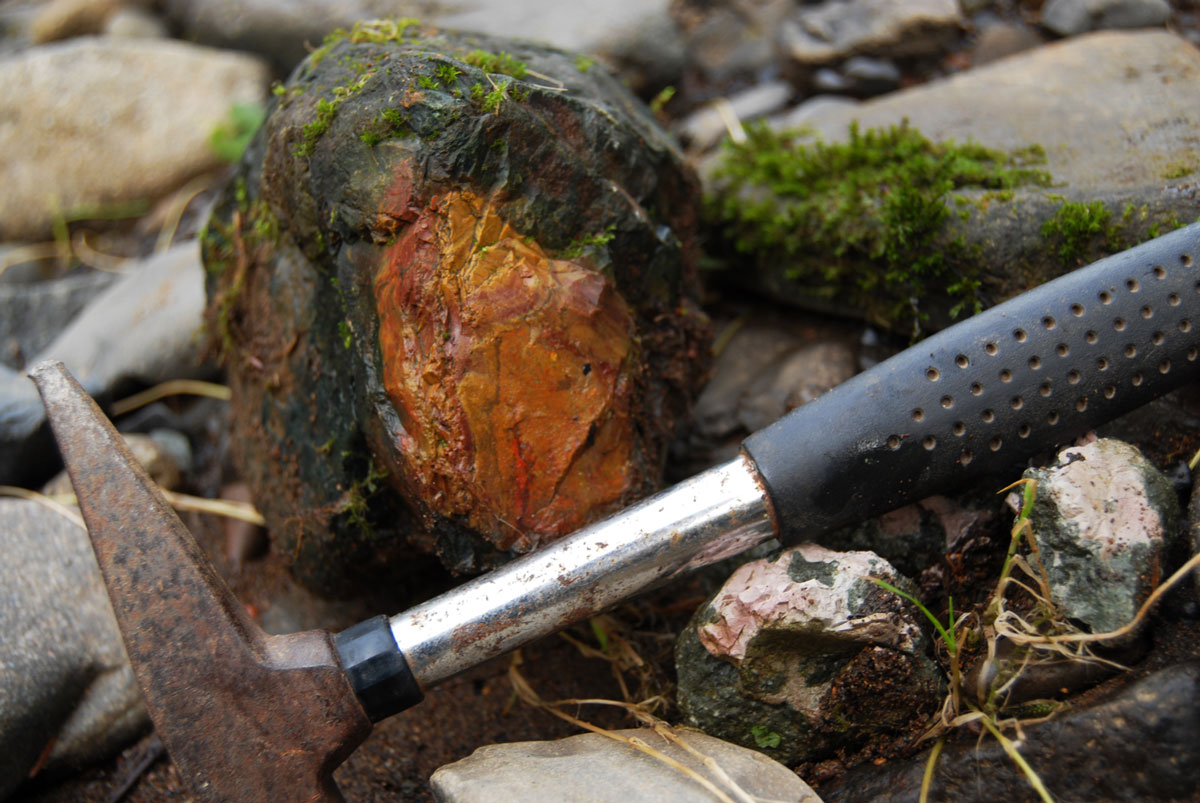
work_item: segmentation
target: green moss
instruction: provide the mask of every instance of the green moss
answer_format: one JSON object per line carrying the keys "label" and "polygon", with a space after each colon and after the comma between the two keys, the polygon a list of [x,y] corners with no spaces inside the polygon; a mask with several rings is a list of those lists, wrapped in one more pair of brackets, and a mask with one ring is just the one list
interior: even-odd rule
{"label": "green moss", "polygon": [[356,22],[349,32],[341,28],[335,30],[324,37],[322,45],[309,56],[309,66],[315,68],[339,42],[346,41],[355,44],[367,43],[376,44],[391,42],[398,43],[402,42],[409,29],[420,25],[419,21],[413,18],[399,18],[362,21]]}
{"label": "green moss", "polygon": [[656,94],[649,104],[650,110],[656,114],[662,111],[665,106],[676,94],[676,90],[674,86],[666,86]]}
{"label": "green moss", "polygon": [[467,54],[463,59],[466,63],[479,68],[485,72],[503,74],[519,79],[525,78],[528,72],[527,66],[509,53],[502,51],[496,54],[477,49]]}
{"label": "green moss", "polygon": [[436,73],[439,80],[444,84],[448,86],[456,83],[460,75],[460,71],[452,65],[448,64],[442,64],[437,67]]}
{"label": "green moss", "polygon": [[579,72],[583,73],[587,73],[596,63],[594,59],[584,54],[578,54],[574,61],[574,65]]}
{"label": "green moss", "polygon": [[[354,482],[339,501],[336,513],[346,516],[346,519],[364,535],[373,536],[374,528],[370,520],[370,500],[381,488],[379,482],[388,476],[386,471],[377,469],[372,458],[368,457],[367,462],[366,474]],[[356,459],[352,453],[344,451],[342,456],[345,460],[352,461]]]}
{"label": "green moss", "polygon": [[615,228],[611,226],[603,231],[583,236],[574,240],[558,253],[562,259],[575,259],[583,255],[586,251],[602,247],[614,239],[615,235]]}
{"label": "green moss", "polygon": [[1196,171],[1196,165],[1189,161],[1183,161],[1168,167],[1163,174],[1163,178],[1169,180],[1182,178]]}
{"label": "green moss", "polygon": [[358,78],[353,84],[334,88],[331,98],[319,98],[316,105],[314,119],[303,126],[301,144],[296,147],[294,154],[299,157],[311,156],[314,151],[316,144],[328,129],[342,103],[358,94],[374,74],[374,70],[369,70]]}
{"label": "green moss", "polygon": [[441,87],[440,83],[434,78],[422,75],[418,77],[417,82],[418,86],[427,90],[439,90]]}
{"label": "green moss", "polygon": [[482,103],[482,107],[485,112],[497,112],[504,100],[509,99],[508,90],[511,82],[502,82],[484,97]]}
{"label": "green moss", "polygon": [[1112,212],[1103,201],[1086,202],[1064,201],[1051,219],[1044,222],[1041,228],[1041,235],[1055,243],[1055,253],[1064,265],[1074,265],[1083,255],[1090,244],[1101,239],[1113,250],[1119,250],[1119,229],[1111,223]]}
{"label": "green moss", "polygon": [[972,143],[932,142],[908,124],[864,131],[852,123],[846,142],[800,141],[800,132],[776,133],[764,125],[749,126],[745,143],[729,144],[715,176],[721,190],[706,199],[706,213],[739,252],[752,255],[761,266],[788,265],[787,276],[819,297],[848,301],[882,321],[896,323],[910,318],[914,324],[925,318],[917,306],[920,299],[941,290],[957,300],[952,313],[979,309],[977,266],[960,239],[951,239],[947,227],[951,214],[947,201],[953,191],[971,188],[1003,192],[1022,185],[1049,185],[1051,176],[1035,166],[1045,154],[1033,146],[1010,155]]}
{"label": "green moss", "polygon": [[345,320],[338,321],[338,331],[343,343],[344,348],[350,349],[352,344],[352,331],[349,323]]}
{"label": "green moss", "polygon": [[236,304],[245,287],[249,265],[261,251],[275,248],[279,237],[280,229],[278,220],[264,199],[248,202],[244,180],[239,178],[233,187],[237,209],[228,222],[214,216],[207,225],[201,240],[205,269],[212,276],[230,275],[217,297],[215,312],[216,333],[223,353],[229,355],[234,354],[234,319]]}

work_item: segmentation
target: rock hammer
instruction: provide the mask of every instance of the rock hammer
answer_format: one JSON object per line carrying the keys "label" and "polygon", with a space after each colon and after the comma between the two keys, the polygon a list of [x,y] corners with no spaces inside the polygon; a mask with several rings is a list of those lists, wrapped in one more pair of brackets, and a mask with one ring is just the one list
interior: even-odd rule
{"label": "rock hammer", "polygon": [[185,782],[200,799],[218,801],[341,801],[330,774],[370,732],[371,724],[421,701],[423,690],[470,667],[605,610],[628,597],[775,537],[789,543],[806,540],[984,475],[1020,470],[1029,458],[1150,401],[1200,374],[1200,223],[1088,265],[948,328],[859,375],[746,439],[738,457],[392,618],[377,616],[335,635],[322,631],[268,637],[249,618],[100,410],[59,363],[42,363],[31,370],[74,486],[147,709]]}

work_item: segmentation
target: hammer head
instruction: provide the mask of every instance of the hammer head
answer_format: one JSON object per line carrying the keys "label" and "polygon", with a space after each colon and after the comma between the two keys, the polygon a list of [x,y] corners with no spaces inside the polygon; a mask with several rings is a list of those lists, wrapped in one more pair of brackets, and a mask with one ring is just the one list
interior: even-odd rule
{"label": "hammer head", "polygon": [[342,801],[330,774],[370,732],[371,725],[341,665],[330,635],[320,630],[284,636],[267,636],[246,614],[190,534],[97,406],[59,363],[41,363],[31,371],[76,492],[130,660],[153,723],[186,783],[201,799],[215,801]]}

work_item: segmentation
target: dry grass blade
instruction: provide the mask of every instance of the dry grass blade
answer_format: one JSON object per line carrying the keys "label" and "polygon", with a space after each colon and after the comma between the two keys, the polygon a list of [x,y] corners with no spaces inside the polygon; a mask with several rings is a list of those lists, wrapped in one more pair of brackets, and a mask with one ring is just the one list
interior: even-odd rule
{"label": "dry grass blade", "polygon": [[1098,634],[1084,633],[1074,633],[1054,635],[1015,633],[1011,637],[1021,642],[1033,645],[1075,643],[1085,643],[1110,640],[1124,636],[1135,630],[1160,598],[1175,585],[1188,576],[1192,569],[1200,565],[1200,553],[1196,553],[1169,578],[1152,592],[1129,623],[1116,630]]}
{"label": "dry grass blade", "polygon": [[209,188],[213,182],[209,177],[201,176],[190,181],[177,191],[171,200],[168,214],[156,242],[155,252],[163,252],[169,248],[173,240],[184,213],[190,203],[195,197]]}
{"label": "dry grass blade", "polygon": [[103,272],[123,274],[129,271],[131,260],[95,250],[87,241],[85,232],[79,231],[71,236],[71,246],[72,252],[83,265]]}
{"label": "dry grass blade", "polygon": [[265,518],[251,503],[222,499],[211,499],[173,492],[162,489],[163,494],[168,501],[176,510],[202,513],[240,520],[259,526],[266,526]]}
{"label": "dry grass blade", "polygon": [[[211,499],[175,492],[159,487],[158,490],[175,510],[208,514],[244,521],[259,526],[265,526],[265,519],[253,505],[245,502],[221,499]],[[37,495],[51,503],[63,505],[77,505],[77,500],[74,494],[60,494],[53,497]],[[71,509],[63,507],[66,511],[74,513]]]}
{"label": "dry grass blade", "polygon": [[927,803],[929,794],[931,787],[936,763],[945,744],[945,737],[941,737],[934,745],[932,749],[923,774],[919,798],[919,803]]}
{"label": "dry grass blade", "polygon": [[738,144],[745,143],[748,138],[744,128],[736,112],[728,99],[721,97],[714,101],[712,105],[724,124],[732,141]]}
{"label": "dry grass blade", "polygon": [[672,731],[672,736],[667,736],[664,730],[671,730],[668,726],[648,713],[647,707],[663,702],[662,698],[652,698],[639,704],[613,700],[588,698],[582,699],[568,699],[551,702],[544,701],[532,688],[519,670],[520,654],[518,650],[510,664],[508,676],[517,697],[527,704],[545,711],[578,727],[627,745],[642,752],[696,782],[722,803],[755,803],[755,798],[744,791],[718,765],[716,774],[719,780],[727,785],[736,797],[736,801],[709,780],[691,768],[648,744],[640,738],[623,736],[564,712],[559,706],[591,704],[619,707],[632,713],[641,721],[651,724],[654,730],[698,758],[711,770],[717,763],[685,744]]}
{"label": "dry grass blade", "polygon": [[69,253],[65,254],[62,246],[56,242],[43,242],[14,248],[6,252],[0,260],[0,276],[9,268],[26,263],[55,258],[65,259],[70,257]]}
{"label": "dry grass blade", "polygon": [[1021,770],[1036,792],[1044,803],[1053,803],[1053,798],[1037,773],[1028,763],[1020,753],[1015,743],[1004,735],[989,717],[984,716],[980,720],[987,729],[1000,744],[1008,756]]}
{"label": "dry grass blade", "polygon": [[36,502],[57,513],[82,529],[86,530],[86,526],[80,514],[74,509],[53,498],[49,497],[38,492],[23,488],[11,486],[0,486],[0,496],[20,498]]}
{"label": "dry grass blade", "polygon": [[196,380],[177,379],[165,382],[113,403],[112,408],[113,415],[119,416],[163,398],[178,395],[187,395],[202,396],[227,402],[231,397],[231,389],[224,385]]}

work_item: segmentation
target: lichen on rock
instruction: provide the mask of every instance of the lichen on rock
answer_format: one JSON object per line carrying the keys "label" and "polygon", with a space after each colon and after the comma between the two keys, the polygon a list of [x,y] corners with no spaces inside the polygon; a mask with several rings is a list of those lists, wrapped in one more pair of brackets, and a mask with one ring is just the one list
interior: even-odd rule
{"label": "lichen on rock", "polygon": [[204,257],[210,269],[210,317],[228,356],[242,463],[274,536],[310,585],[331,589],[357,568],[394,562],[412,542],[457,571],[477,571],[556,539],[658,487],[667,444],[706,373],[708,325],[697,304],[694,243],[696,181],[674,144],[633,97],[602,70],[578,70],[576,55],[527,43],[448,32],[404,20],[368,23],[332,35],[277,91],[269,117],[209,226]]}

